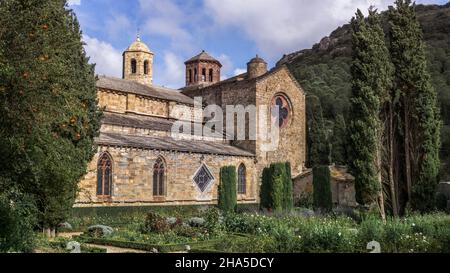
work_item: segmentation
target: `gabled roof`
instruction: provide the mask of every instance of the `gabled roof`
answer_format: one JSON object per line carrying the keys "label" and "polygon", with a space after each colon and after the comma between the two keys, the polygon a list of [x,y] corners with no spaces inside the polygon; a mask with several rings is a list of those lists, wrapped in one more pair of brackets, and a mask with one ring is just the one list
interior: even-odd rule
{"label": "gabled roof", "polygon": [[133,81],[127,80],[111,77],[103,76],[99,76],[97,83],[97,88],[101,88],[111,90],[124,92],[139,95],[146,96],[169,101],[173,101],[185,104],[192,105],[194,104],[194,100],[180,92],[180,91],[163,87],[155,86],[156,85],[149,86],[138,83]]}
{"label": "gabled roof", "polygon": [[201,61],[214,62],[218,63],[222,68],[222,64],[216,59],[210,55],[205,51],[203,50],[201,53],[193,57],[185,62],[185,64],[188,64],[194,62]]}
{"label": "gabled roof", "polygon": [[141,136],[112,133],[101,133],[100,137],[96,138],[96,142],[98,145],[123,147],[155,150],[183,152],[187,153],[208,154],[230,156],[254,157],[254,154],[228,144],[217,142],[190,140],[177,140],[170,137]]}

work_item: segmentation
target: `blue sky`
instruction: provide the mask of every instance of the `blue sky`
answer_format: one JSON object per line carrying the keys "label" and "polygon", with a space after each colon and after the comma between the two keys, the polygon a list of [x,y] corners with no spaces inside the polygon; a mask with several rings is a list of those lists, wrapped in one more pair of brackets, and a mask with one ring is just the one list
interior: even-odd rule
{"label": "blue sky", "polygon": [[[215,0],[69,0],[70,6],[76,12],[83,31],[87,54],[91,57],[91,61],[97,65],[96,73],[112,76],[121,77],[122,63],[121,54],[136,37],[139,28],[142,39],[155,54],[154,75],[155,84],[175,88],[184,86],[184,61],[197,54],[204,49],[223,63],[222,75],[225,79],[243,71],[248,61],[257,54],[266,59],[271,67],[284,54],[310,47],[339,26],[349,21],[357,8],[366,10],[371,4],[383,10],[395,0]],[[449,0],[419,0],[418,3],[444,4]]]}

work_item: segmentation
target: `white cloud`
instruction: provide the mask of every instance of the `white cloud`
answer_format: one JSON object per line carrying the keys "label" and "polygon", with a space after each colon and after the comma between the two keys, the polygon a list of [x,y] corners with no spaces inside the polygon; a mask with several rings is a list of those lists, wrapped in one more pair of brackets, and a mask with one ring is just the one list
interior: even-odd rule
{"label": "white cloud", "polygon": [[81,5],[81,0],[69,0],[68,3],[69,6],[80,5]]}
{"label": "white cloud", "polygon": [[181,9],[173,0],[167,0],[163,1],[159,0],[139,0],[141,12],[145,18],[148,18],[143,25],[142,31],[144,34],[157,35],[164,37],[169,38],[171,42],[170,46],[172,50],[174,50],[192,53],[195,51],[195,40],[192,35],[192,33],[187,30],[188,23],[192,23],[192,19],[191,15],[187,14],[185,10]]}
{"label": "white cloud", "polygon": [[117,40],[130,40],[136,37],[135,32],[138,29],[133,29],[133,26],[130,20],[126,15],[122,14],[114,14],[107,18],[105,22],[105,30],[108,35],[110,39]]}
{"label": "white cloud", "polygon": [[247,69],[238,68],[234,70],[234,76],[240,75],[247,72]]}
{"label": "white cloud", "polygon": [[163,85],[170,88],[179,88],[185,86],[185,69],[184,64],[182,59],[174,53],[170,51],[166,51],[164,54],[164,65],[161,67],[156,66],[154,73],[155,83],[158,84]]}
{"label": "white cloud", "polygon": [[84,35],[82,40],[86,43],[85,47],[86,53],[91,59],[90,60],[91,63],[96,63],[96,74],[103,75],[118,77],[122,77],[122,55],[120,51],[116,49],[110,44],[88,36],[89,35]]}
{"label": "white cloud", "polygon": [[366,9],[372,5],[384,9],[393,0],[322,0],[318,1],[302,0],[224,0],[220,1],[210,0],[205,0],[205,6],[219,27],[232,27],[243,32],[249,38],[254,41],[262,54],[272,61],[280,58],[282,54],[310,47],[332,31],[341,24],[347,23],[354,14],[357,8]]}

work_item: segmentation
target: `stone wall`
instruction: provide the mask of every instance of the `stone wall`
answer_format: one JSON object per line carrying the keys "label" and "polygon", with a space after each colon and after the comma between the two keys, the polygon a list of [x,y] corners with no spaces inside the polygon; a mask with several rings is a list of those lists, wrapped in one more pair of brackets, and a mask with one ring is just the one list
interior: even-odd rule
{"label": "stone wall", "polygon": [[[125,52],[123,56],[123,79],[135,81],[145,85],[153,85],[153,54],[145,52]],[[132,59],[136,60],[136,69],[137,69],[135,74],[132,73],[131,63]],[[144,74],[144,62],[149,61],[148,74]]]}
{"label": "stone wall", "polygon": [[276,150],[268,152],[263,151],[262,147],[265,143],[261,141],[256,142],[256,149],[257,159],[260,165],[259,170],[262,174],[262,169],[272,163],[290,161],[292,168],[292,175],[294,177],[302,173],[306,160],[306,100],[304,92],[296,82],[285,67],[282,68],[257,81],[256,104],[257,107],[266,107],[269,114],[272,103],[275,96],[280,95],[284,96],[289,102],[290,106],[290,114],[288,124],[280,129],[280,135],[279,144]]}
{"label": "stone wall", "polygon": [[[355,194],[354,178],[344,171],[346,169],[342,169],[332,166],[334,167],[330,167],[331,171],[331,184],[332,198],[333,204],[339,206],[352,207],[356,207],[357,205]],[[293,190],[294,194],[294,202],[297,203],[302,194],[311,195],[313,194],[313,174],[311,170],[309,170],[304,173],[298,176],[293,180],[294,186]]]}
{"label": "stone wall", "polygon": [[[121,113],[127,113],[127,112],[150,116],[172,119],[190,120],[196,118],[196,121],[202,121],[202,116],[198,117],[194,116],[194,110],[193,106],[190,106],[171,101],[167,101],[144,96],[140,96],[135,94],[117,91],[103,89],[99,89],[97,93],[100,107],[105,107],[106,111]],[[186,112],[185,117],[181,116]]]}
{"label": "stone wall", "polygon": [[[200,203],[211,204],[217,204],[217,190],[220,178],[219,176],[221,167],[232,165],[237,167],[241,164],[245,164],[247,171],[247,194],[239,197],[239,203],[257,203],[257,180],[254,159],[247,157],[233,157],[209,155],[182,153],[112,147],[99,147],[98,153],[89,165],[87,174],[80,183],[81,190],[77,199],[77,206],[101,204],[105,201],[96,197],[97,161],[102,152],[108,152],[113,160],[113,187],[111,199],[104,205],[113,204],[173,204],[177,205],[186,204],[196,204]],[[154,198],[152,190],[153,165],[159,157],[163,158],[166,164],[166,198]],[[210,185],[205,192],[201,192],[193,181],[196,172],[203,164],[207,166],[214,177],[214,181]]]}

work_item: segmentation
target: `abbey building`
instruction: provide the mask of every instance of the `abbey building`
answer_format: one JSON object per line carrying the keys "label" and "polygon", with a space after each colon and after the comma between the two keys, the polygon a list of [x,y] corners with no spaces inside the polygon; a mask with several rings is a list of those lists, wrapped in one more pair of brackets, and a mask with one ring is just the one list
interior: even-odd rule
{"label": "abbey building", "polygon": [[[246,73],[221,81],[221,63],[204,51],[185,62],[186,72],[186,84],[180,91],[157,86],[153,82],[153,63],[154,54],[138,37],[123,54],[123,79],[100,76],[97,84],[99,105],[105,108],[100,135],[96,140],[98,152],[88,167],[88,173],[80,182],[80,190],[76,206],[145,205],[174,205],[217,204],[220,167],[235,165],[238,179],[237,191],[239,203],[258,203],[262,172],[264,168],[275,162],[291,162],[293,178],[303,172],[306,154],[305,93],[285,65],[268,70],[266,61],[258,57],[249,61]],[[265,141],[248,137],[252,127],[259,127],[261,123],[248,112],[245,117],[246,139],[196,136],[191,139],[178,139],[173,137],[174,124],[181,120],[176,109],[184,109],[192,113],[193,118],[186,121],[194,126],[206,124],[207,118],[195,116],[195,98],[202,98],[203,107],[214,104],[224,109],[230,105],[271,109],[279,109],[276,124],[279,134],[275,149],[270,150],[264,149]],[[267,124],[273,120],[270,113],[267,117]],[[231,134],[224,129],[223,136]],[[227,119],[227,113],[223,112],[223,119]]]}

